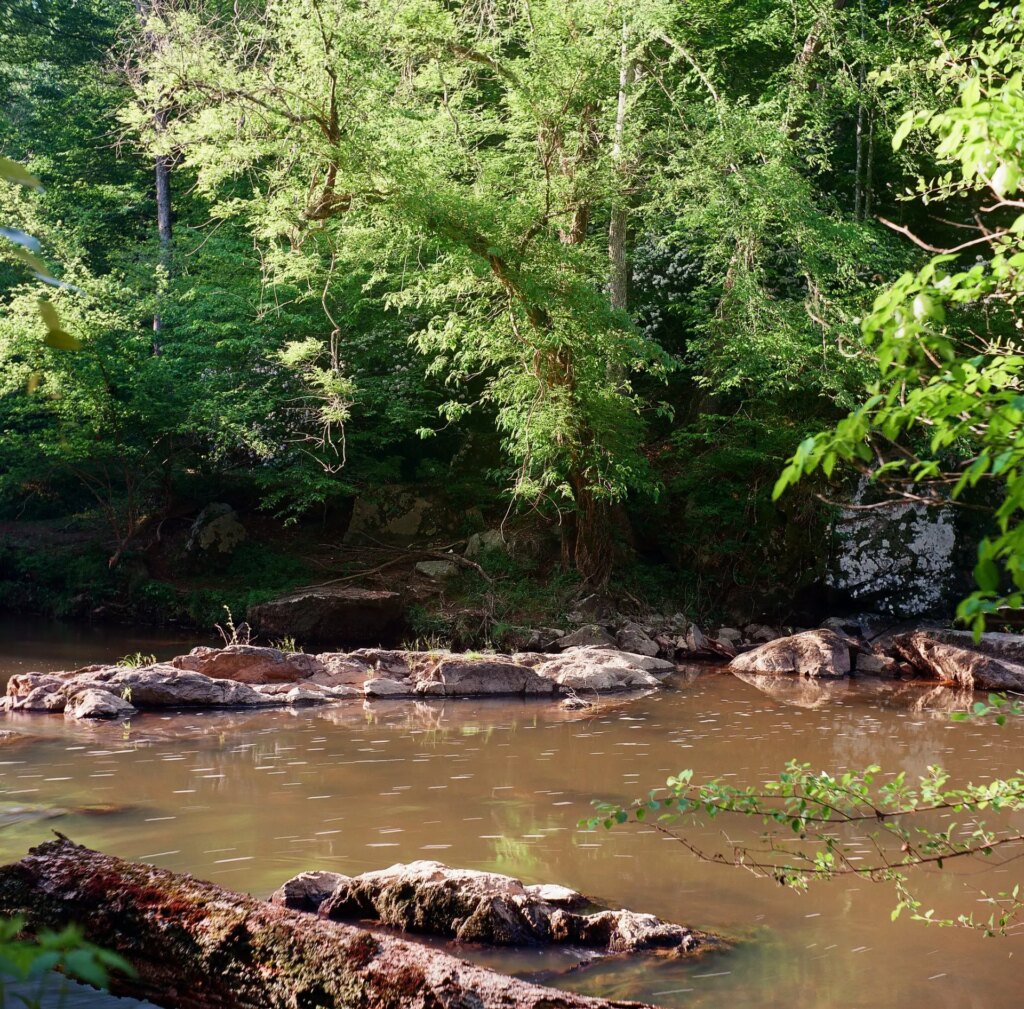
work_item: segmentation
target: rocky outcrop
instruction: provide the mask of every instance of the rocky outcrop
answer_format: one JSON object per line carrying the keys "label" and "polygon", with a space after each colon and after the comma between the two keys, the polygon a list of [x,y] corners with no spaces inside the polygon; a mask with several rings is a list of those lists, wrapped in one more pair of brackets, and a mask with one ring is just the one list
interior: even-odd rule
{"label": "rocky outcrop", "polygon": [[194,648],[188,655],[172,658],[171,663],[174,667],[201,673],[210,677],[250,684],[262,684],[299,681],[328,671],[316,657],[299,652],[285,652],[276,648],[239,644],[233,644],[220,648],[201,646]]}
{"label": "rocky outcrop", "polygon": [[839,677],[848,675],[852,670],[851,655],[859,646],[855,640],[837,631],[829,629],[819,629],[804,632],[768,642],[733,659],[730,664],[730,669],[738,672],[784,674],[793,674],[811,677]]}
{"label": "rocky outcrop", "polygon": [[691,953],[708,944],[710,937],[679,925],[664,922],[651,915],[624,910],[599,909],[579,893],[563,887],[547,885],[525,886],[520,880],[500,874],[453,868],[431,861],[418,861],[352,877],[307,873],[288,881],[271,897],[272,902],[287,907],[310,911],[334,920],[371,920],[402,931],[448,937],[461,941],[503,945],[537,945],[555,943],[582,945],[604,952],[621,953],[657,949]]}
{"label": "rocky outcrop", "polygon": [[[198,707],[241,707],[288,704],[285,698],[262,693],[255,687],[230,680],[212,678],[200,673],[176,668],[168,663],[127,669],[117,666],[97,667],[57,674],[15,674],[8,682],[4,705],[8,711],[38,711],[65,712],[74,697],[84,692],[90,696],[82,705],[92,707],[98,704],[95,692],[111,695],[135,708]],[[87,717],[77,714],[77,703],[71,707],[71,717]],[[119,717],[115,715],[88,717]]]}
{"label": "rocky outcrop", "polygon": [[598,693],[656,688],[675,667],[671,662],[651,655],[619,651],[608,647],[574,647],[555,657],[548,653],[517,653],[512,656],[372,649],[314,655],[236,643],[222,648],[198,647],[169,661],[136,668],[117,666],[90,666],[67,672],[18,674],[10,678],[2,706],[9,711],[66,712],[70,718],[114,718],[130,716],[136,709],[182,707],[221,708],[318,704],[348,699],[420,698],[424,700],[480,696],[561,697],[581,691]]}
{"label": "rocky outcrop", "polygon": [[1002,661],[980,651],[961,647],[938,639],[929,632],[918,631],[895,636],[892,640],[892,647],[922,675],[960,688],[997,691],[1024,689],[1024,666]]}
{"label": "rocky outcrop", "polygon": [[341,586],[327,586],[306,589],[251,607],[246,619],[255,630],[270,637],[290,636],[307,645],[316,642],[372,643],[395,638],[400,634],[405,622],[405,608],[401,595],[396,592]]}

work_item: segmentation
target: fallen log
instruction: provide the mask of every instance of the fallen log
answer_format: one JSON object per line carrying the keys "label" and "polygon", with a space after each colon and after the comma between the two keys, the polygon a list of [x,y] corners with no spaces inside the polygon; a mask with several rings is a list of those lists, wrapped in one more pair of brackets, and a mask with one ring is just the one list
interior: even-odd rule
{"label": "fallen log", "polygon": [[464,1009],[611,1009],[641,1004],[586,997],[533,984],[467,963],[434,948],[280,907],[184,875],[98,853],[61,837],[34,848],[18,862],[0,867],[0,914],[24,914],[29,930],[78,922],[88,940],[123,955],[138,971],[136,978],[111,978],[112,992],[150,1001],[167,1009]]}

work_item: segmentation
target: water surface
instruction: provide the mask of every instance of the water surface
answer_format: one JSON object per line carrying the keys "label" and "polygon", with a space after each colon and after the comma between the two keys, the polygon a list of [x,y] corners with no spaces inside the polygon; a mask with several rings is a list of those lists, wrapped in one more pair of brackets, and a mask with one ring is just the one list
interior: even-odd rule
{"label": "water surface", "polygon": [[[1016,1009],[1020,1004],[1020,941],[888,920],[895,899],[889,886],[850,878],[819,886],[800,896],[741,870],[700,864],[673,841],[646,827],[587,833],[576,828],[594,798],[629,800],[684,767],[746,785],[774,776],[790,757],[838,771],[875,762],[916,775],[935,762],[974,782],[1017,771],[1023,727],[951,722],[942,711],[919,711],[920,687],[895,700],[879,690],[790,685],[775,697],[728,674],[681,675],[664,691],[571,715],[543,702],[473,701],[352,703],[304,709],[233,713],[143,714],[126,726],[66,724],[61,716],[22,715],[4,722],[30,737],[0,752],[0,798],[6,807],[0,855],[12,860],[57,828],[76,841],[131,859],[140,859],[264,897],[295,872],[319,867],[351,874],[419,858],[513,874],[528,882],[559,882],[607,901],[729,936],[734,948],[697,961],[651,959],[613,960],[566,975],[564,956],[533,951],[470,953],[497,967],[579,990],[703,1009],[904,1009],[925,1005]],[[27,667],[54,668],[137,651],[137,639],[107,639],[108,653],[82,655],[79,645],[19,637],[8,624],[0,655],[0,674]],[[918,889],[927,906],[976,910],[978,887],[1005,889],[1014,880],[1014,863],[995,873],[977,864],[921,875]],[[703,840],[754,836],[748,822],[716,823]],[[125,1005],[102,995],[77,991],[68,1005],[86,1007]]]}

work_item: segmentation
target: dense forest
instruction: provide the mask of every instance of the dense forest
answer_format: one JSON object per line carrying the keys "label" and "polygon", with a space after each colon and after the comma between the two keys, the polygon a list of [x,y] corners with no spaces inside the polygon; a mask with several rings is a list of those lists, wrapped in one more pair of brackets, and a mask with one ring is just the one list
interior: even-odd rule
{"label": "dense forest", "polygon": [[[975,166],[971,117],[1007,80],[1006,123],[1013,124],[1019,25],[972,3],[908,3],[879,0],[606,1],[266,0],[9,0],[0,16],[2,152],[42,184],[0,187],[0,215],[13,239],[0,250],[0,605],[41,612],[210,623],[287,587],[375,567],[352,543],[353,517],[411,495],[434,512],[432,547],[499,528],[512,556],[489,559],[492,624],[554,617],[569,599],[596,588],[667,610],[715,617],[821,615],[838,506],[851,500],[947,503],[965,468],[985,457],[987,473],[971,471],[960,596],[985,535],[981,609],[995,607],[1013,510],[991,517],[1015,471],[996,443],[1012,444],[1020,412],[989,425],[993,411],[1012,410],[1020,362],[1006,352],[1017,269],[928,295],[934,255],[952,247],[965,263],[1012,242],[1020,131]],[[213,503],[231,505],[248,536],[230,555],[186,549],[196,516]],[[980,360],[1010,371],[994,401],[976,388]],[[962,390],[966,405],[927,399],[933,381]],[[975,67],[988,66],[990,93],[963,96]],[[466,575],[461,600],[472,610],[485,583]],[[451,631],[426,604],[418,629]],[[907,405],[908,385],[926,399]]]}

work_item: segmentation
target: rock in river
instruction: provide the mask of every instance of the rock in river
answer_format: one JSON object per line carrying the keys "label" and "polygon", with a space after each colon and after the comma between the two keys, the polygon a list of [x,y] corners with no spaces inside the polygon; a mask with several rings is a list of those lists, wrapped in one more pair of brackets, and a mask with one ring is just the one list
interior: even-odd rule
{"label": "rock in river", "polygon": [[733,659],[729,666],[733,671],[755,673],[794,674],[812,677],[825,676],[847,676],[851,670],[851,654],[859,645],[851,638],[833,629],[817,629],[803,632],[768,642]]}
{"label": "rock in river", "polygon": [[657,949],[689,954],[710,943],[710,936],[630,910],[601,909],[576,891],[548,885],[525,886],[520,880],[500,874],[449,867],[434,861],[417,861],[351,877],[327,873],[304,873],[288,881],[271,898],[271,902],[336,920],[370,920],[409,932],[431,934],[464,941],[503,945],[577,944],[607,952],[632,952]]}
{"label": "rock in river", "polygon": [[917,670],[927,676],[958,687],[983,690],[1024,690],[1024,665],[1001,661],[992,655],[939,640],[923,630],[893,637],[892,647]]}

